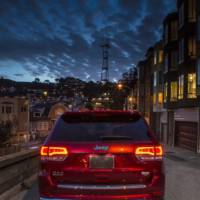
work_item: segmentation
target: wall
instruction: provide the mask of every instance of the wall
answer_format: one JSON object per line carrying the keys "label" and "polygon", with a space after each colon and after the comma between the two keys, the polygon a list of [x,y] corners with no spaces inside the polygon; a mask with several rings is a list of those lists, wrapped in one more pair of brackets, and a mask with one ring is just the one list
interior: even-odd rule
{"label": "wall", "polygon": [[0,157],[0,195],[18,184],[23,182],[26,179],[35,174],[38,170],[38,158],[39,160],[38,154],[38,150],[26,150],[21,152],[12,154],[2,157]]}

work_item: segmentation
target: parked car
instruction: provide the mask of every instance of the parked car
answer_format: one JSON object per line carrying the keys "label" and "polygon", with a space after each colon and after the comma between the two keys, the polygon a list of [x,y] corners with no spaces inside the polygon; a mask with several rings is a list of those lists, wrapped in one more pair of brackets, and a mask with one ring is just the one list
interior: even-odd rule
{"label": "parked car", "polygon": [[120,199],[133,200],[161,200],[164,196],[164,191],[165,179],[163,163],[163,148],[156,140],[152,132],[144,119],[138,112],[120,111],[86,111],[82,112],[68,112],[64,114],[59,118],[51,132],[41,148],[40,153],[40,167],[39,178],[40,200],[59,199],[80,200],[122,200]]}

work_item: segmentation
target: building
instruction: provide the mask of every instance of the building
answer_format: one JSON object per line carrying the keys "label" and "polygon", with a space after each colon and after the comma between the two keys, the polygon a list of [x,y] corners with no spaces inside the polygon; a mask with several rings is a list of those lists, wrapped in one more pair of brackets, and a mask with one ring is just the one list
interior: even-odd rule
{"label": "building", "polygon": [[[154,53],[153,62],[150,62],[153,53],[149,54],[151,58],[146,58],[138,64],[139,72],[138,101],[140,110],[144,115],[146,119],[150,118],[149,123],[158,135],[162,142],[171,146],[179,147],[200,153],[200,1],[196,0],[177,0],[177,12],[171,13],[164,19],[163,26],[163,44],[156,43],[153,49]],[[158,63],[162,50],[164,55],[164,62]],[[152,96],[152,102],[149,98],[149,87],[150,89],[150,96]],[[150,88],[148,85],[150,78],[151,79]],[[163,104],[162,101],[162,95],[163,97]],[[151,73],[149,75],[149,69]]]}
{"label": "building", "polygon": [[153,58],[153,64],[151,67],[151,74],[148,75],[151,76],[151,93],[152,101],[153,105],[151,109],[152,109],[151,114],[152,112],[152,117],[151,124],[153,129],[156,134],[157,138],[162,139],[161,130],[162,129],[161,124],[161,120],[163,117],[164,112],[163,105],[163,81],[164,61],[164,56],[163,45],[163,41],[161,40],[154,45],[153,50],[154,51]]}
{"label": "building", "polygon": [[29,140],[29,100],[25,97],[14,96],[12,97],[4,96],[6,97],[0,97],[0,122],[11,122],[12,126],[11,132],[12,136],[11,139],[11,143],[18,143],[25,142]]}
{"label": "building", "polygon": [[178,95],[178,82],[177,84],[178,77],[177,72],[178,74],[178,54],[179,56],[178,47],[178,14],[179,13],[175,12],[174,13],[170,13],[164,20],[163,26],[164,32],[163,36],[164,36],[163,40],[164,50],[164,64],[163,75],[164,79],[163,86],[163,98],[165,111],[164,111],[160,120],[161,122],[161,140],[166,144],[172,145],[173,143],[171,138],[172,138],[171,134],[172,134],[174,130],[173,125],[174,121],[173,114],[173,109],[176,108],[177,101]]}
{"label": "building", "polygon": [[153,62],[153,49],[152,47],[148,49],[144,60],[139,62],[137,66],[138,70],[138,95],[137,99],[138,109],[145,118],[148,123],[151,124],[152,118],[152,94],[151,81],[152,83],[151,77],[151,73]]}
{"label": "building", "polygon": [[51,103],[46,102],[44,103],[39,103],[35,105],[31,108],[30,117],[30,128],[31,136],[34,140],[35,137],[37,137],[41,138],[47,136],[49,131],[51,130],[56,121],[59,116],[68,110],[64,103],[55,103],[57,102]]}
{"label": "building", "polygon": [[[178,50],[178,53],[175,53],[177,62],[176,67],[173,72],[173,67],[169,62],[168,77],[168,82],[164,82],[168,87],[168,92],[166,104],[165,106],[168,110],[168,142],[170,145],[185,148],[196,152],[200,152],[199,125],[199,99],[197,91],[198,57],[199,57],[198,30],[200,30],[198,20],[200,19],[198,16],[198,12],[197,0],[177,0],[178,17],[178,21],[176,26],[178,30],[178,34],[176,36],[178,41],[176,46]],[[169,34],[173,35],[173,30],[169,30]]]}

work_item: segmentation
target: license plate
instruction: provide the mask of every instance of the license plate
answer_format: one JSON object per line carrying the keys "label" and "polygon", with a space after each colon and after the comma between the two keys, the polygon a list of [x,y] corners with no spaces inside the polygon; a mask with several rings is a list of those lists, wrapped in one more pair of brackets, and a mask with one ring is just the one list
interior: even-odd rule
{"label": "license plate", "polygon": [[91,155],[89,158],[89,164],[90,168],[102,169],[103,167],[103,169],[114,168],[114,156],[112,155]]}

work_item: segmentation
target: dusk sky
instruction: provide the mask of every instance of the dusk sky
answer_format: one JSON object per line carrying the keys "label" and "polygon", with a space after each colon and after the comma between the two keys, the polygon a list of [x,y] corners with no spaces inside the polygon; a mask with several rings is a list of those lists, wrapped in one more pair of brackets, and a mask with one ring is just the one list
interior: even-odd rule
{"label": "dusk sky", "polygon": [[56,78],[61,77],[74,76],[84,80],[100,80],[101,68],[101,58],[102,58],[100,46],[103,36],[109,38],[111,46],[110,53],[110,80],[114,81],[120,78],[122,73],[135,65],[138,61],[144,57],[146,49],[160,39],[162,34],[162,23],[164,18],[167,14],[175,9],[175,0],[0,0],[0,76],[19,81],[33,81],[35,77],[39,77],[43,81],[47,79],[52,81]]}

